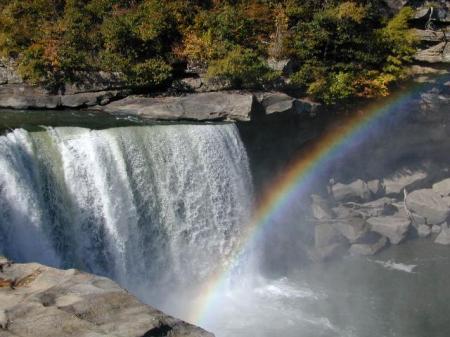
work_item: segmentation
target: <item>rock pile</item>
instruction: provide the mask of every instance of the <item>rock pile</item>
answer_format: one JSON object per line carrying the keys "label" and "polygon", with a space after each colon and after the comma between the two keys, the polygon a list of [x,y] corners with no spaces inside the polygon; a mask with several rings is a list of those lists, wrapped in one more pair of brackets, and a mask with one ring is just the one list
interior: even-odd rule
{"label": "rock pile", "polygon": [[314,246],[310,256],[315,260],[323,260],[333,257],[340,252],[347,252],[352,255],[374,255],[389,244],[396,245],[408,238],[421,237],[432,237],[435,243],[450,245],[450,230],[447,224],[450,213],[450,179],[446,179],[432,183],[432,178],[424,171],[402,170],[391,176],[380,180],[364,181],[359,179],[346,184],[330,180],[327,196],[312,195],[311,212],[314,219]]}

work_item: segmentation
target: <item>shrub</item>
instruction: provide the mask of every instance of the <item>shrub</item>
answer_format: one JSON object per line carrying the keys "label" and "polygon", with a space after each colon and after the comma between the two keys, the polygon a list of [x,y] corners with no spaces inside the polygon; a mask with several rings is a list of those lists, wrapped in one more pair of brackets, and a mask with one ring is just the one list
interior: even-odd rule
{"label": "shrub", "polygon": [[264,60],[253,51],[245,48],[237,47],[231,51],[222,59],[211,62],[211,63],[208,69],[208,77],[230,82],[233,87],[240,88],[249,88],[260,87],[266,83],[275,79],[279,74],[269,68]]}

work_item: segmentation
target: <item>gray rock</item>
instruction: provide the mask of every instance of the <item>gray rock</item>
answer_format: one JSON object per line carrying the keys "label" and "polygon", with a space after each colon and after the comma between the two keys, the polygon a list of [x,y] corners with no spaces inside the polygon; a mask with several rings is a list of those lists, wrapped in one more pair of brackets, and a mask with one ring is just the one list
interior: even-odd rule
{"label": "gray rock", "polygon": [[433,225],[431,228],[431,233],[435,234],[439,234],[441,231],[441,226],[437,225]]}
{"label": "gray rock", "polygon": [[432,188],[435,192],[444,197],[450,195],[450,178],[448,178],[446,179],[441,181],[434,184],[433,184]]}
{"label": "gray rock", "polygon": [[428,176],[426,172],[422,171],[412,171],[408,169],[404,169],[396,173],[392,176],[384,179],[383,183],[385,190],[386,195],[394,195],[403,194],[403,190],[406,188],[408,190],[413,189],[417,186],[425,182]]}
{"label": "gray rock", "polygon": [[431,189],[422,189],[414,191],[407,196],[406,201],[407,208],[414,213],[426,219],[426,223],[431,225],[435,224],[439,224],[445,221],[450,214],[450,210],[446,202],[442,198],[442,197]]}
{"label": "gray rock", "polygon": [[371,193],[366,183],[360,179],[359,179],[349,184],[338,183],[331,186],[331,191],[333,196],[336,201],[361,200],[370,200]]}
{"label": "gray rock", "polygon": [[450,63],[450,45],[446,42],[441,42],[427,49],[417,52],[414,58],[417,61],[431,63]]}
{"label": "gray rock", "polygon": [[368,227],[364,219],[357,217],[352,217],[350,218],[333,222],[333,226],[339,231],[341,235],[347,239],[350,243],[354,243],[358,241],[363,238],[368,231]]}
{"label": "gray rock", "polygon": [[428,237],[431,233],[431,227],[427,225],[419,225],[417,230],[418,232],[418,236],[424,238]]}
{"label": "gray rock", "polygon": [[375,217],[367,219],[367,223],[369,224],[371,230],[379,234],[388,238],[391,243],[396,244],[400,243],[406,236],[408,231],[410,227],[411,222],[409,219],[396,215],[391,216],[387,216]]}
{"label": "gray rock", "polygon": [[296,114],[307,114],[311,116],[315,116],[319,112],[322,105],[320,103],[309,101],[311,100],[303,99],[296,99],[294,102],[294,110]]}
{"label": "gray rock", "polygon": [[0,309],[0,329],[6,330],[8,326],[9,321],[7,315],[6,311],[4,309]]}
{"label": "gray rock", "polygon": [[386,237],[381,236],[378,240],[373,243],[358,243],[352,244],[348,252],[352,255],[369,256],[374,255],[379,252],[379,251],[385,247],[388,241]]}
{"label": "gray rock", "polygon": [[252,115],[255,98],[252,94],[248,94],[235,92],[212,92],[206,93],[192,94],[180,97],[160,97],[156,98],[136,97],[129,97],[111,103],[98,109],[114,114],[123,115],[135,115],[146,119],[163,120],[197,120],[201,121],[214,120],[228,120],[249,121]]}
{"label": "gray rock", "polygon": [[361,204],[353,202],[344,204],[344,206],[352,209],[352,214],[357,214],[364,218],[374,217],[384,215],[391,215],[396,212],[396,208],[393,204],[395,200],[387,197],[385,197],[369,202]]}
{"label": "gray rock", "polygon": [[334,228],[334,227],[327,223],[323,223],[315,226],[315,248],[320,249],[324,248],[332,244],[341,242],[342,238],[340,234],[337,229]]}
{"label": "gray rock", "polygon": [[313,215],[316,219],[322,220],[329,219],[333,218],[335,215],[328,202],[328,201],[318,195],[313,194],[311,197],[312,198],[312,202],[311,207]]}
{"label": "gray rock", "polygon": [[294,61],[291,59],[275,60],[277,59],[270,58],[267,62],[269,67],[273,70],[281,72],[283,76],[288,76],[292,74],[294,70]]}
{"label": "gray rock", "polygon": [[441,225],[441,230],[439,234],[436,238],[434,242],[439,244],[446,245],[450,245],[450,230],[447,223],[446,222]]}
{"label": "gray rock", "polygon": [[382,193],[382,191],[383,187],[380,180],[376,179],[377,180],[372,180],[367,182],[367,185],[370,191],[373,195],[378,195]]}
{"label": "gray rock", "polygon": [[257,96],[258,100],[264,109],[266,115],[270,115],[274,114],[291,112],[293,111],[294,103],[295,99],[290,96],[280,92],[272,92],[268,93],[261,93]]}
{"label": "gray rock", "polygon": [[445,36],[443,31],[427,30],[414,29],[413,32],[421,41],[434,42],[438,42],[445,41]]}
{"label": "gray rock", "polygon": [[134,297],[109,279],[84,273],[74,270],[59,270],[36,264],[14,264],[0,272],[0,278],[4,280],[16,280],[14,289],[4,287],[0,291],[0,308],[7,316],[7,330],[0,333],[3,336],[32,337],[67,337],[71,336],[120,337],[155,336],[163,336],[184,337],[212,337],[213,335],[199,328],[169,316],[153,308],[141,303]]}
{"label": "gray rock", "polygon": [[69,95],[61,95],[61,106],[68,108],[73,108],[90,107],[98,105],[96,104],[104,105],[108,103],[113,99],[118,97],[122,97],[127,94],[122,91],[102,91],[98,92],[93,92],[81,93]]}

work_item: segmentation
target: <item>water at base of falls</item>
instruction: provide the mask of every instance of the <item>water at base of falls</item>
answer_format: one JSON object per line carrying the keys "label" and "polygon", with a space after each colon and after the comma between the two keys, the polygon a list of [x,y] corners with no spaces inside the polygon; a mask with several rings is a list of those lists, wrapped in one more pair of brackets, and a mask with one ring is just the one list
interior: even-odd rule
{"label": "water at base of falls", "polygon": [[189,287],[205,278],[217,264],[226,259],[233,249],[252,208],[252,186],[246,153],[240,140],[236,126],[229,124],[216,125],[174,125],[115,128],[98,131],[80,128],[59,127],[40,132],[29,132],[19,129],[0,137],[0,252],[17,261],[34,261],[61,267],[76,267],[91,272],[112,277],[128,289],[149,293],[148,298],[155,302],[162,300],[157,298],[164,290],[179,287]]}

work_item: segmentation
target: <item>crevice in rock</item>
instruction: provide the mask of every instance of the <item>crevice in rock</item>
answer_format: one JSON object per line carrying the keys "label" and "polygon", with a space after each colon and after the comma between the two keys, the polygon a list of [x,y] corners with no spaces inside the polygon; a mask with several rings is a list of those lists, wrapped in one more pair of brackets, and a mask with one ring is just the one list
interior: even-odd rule
{"label": "crevice in rock", "polygon": [[163,324],[159,326],[152,329],[145,333],[142,337],[163,337],[168,336],[168,334],[172,329],[172,327],[166,324]]}

